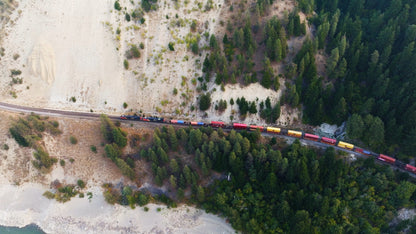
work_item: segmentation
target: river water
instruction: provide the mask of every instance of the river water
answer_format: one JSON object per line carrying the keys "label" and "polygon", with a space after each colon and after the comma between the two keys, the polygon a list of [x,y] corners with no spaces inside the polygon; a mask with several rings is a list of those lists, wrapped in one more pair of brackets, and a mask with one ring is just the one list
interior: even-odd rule
{"label": "river water", "polygon": [[0,226],[0,233],[3,234],[45,234],[39,227],[34,224],[30,224],[32,225],[28,225],[22,228],[14,227]]}

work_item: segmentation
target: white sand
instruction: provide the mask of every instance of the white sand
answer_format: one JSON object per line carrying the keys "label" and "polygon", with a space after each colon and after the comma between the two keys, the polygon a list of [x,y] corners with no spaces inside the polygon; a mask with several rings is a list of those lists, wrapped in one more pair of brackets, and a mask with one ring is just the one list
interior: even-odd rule
{"label": "white sand", "polygon": [[[105,100],[112,107],[121,107],[125,99],[126,91],[123,77],[122,61],[119,56],[113,39],[103,25],[105,21],[112,20],[109,11],[115,2],[111,0],[94,1],[76,0],[67,1],[63,0],[52,1],[38,0],[21,1],[18,10],[22,12],[19,16],[17,9],[12,16],[14,23],[9,23],[6,27],[6,36],[2,45],[6,50],[6,55],[1,62],[2,68],[0,74],[2,78],[1,82],[3,91],[7,98],[10,69],[21,69],[24,85],[15,87],[18,98],[9,102],[28,105],[87,110],[94,107],[103,109]],[[77,100],[76,105],[68,101],[73,95]],[[19,54],[20,58],[15,61],[12,57],[13,54]]]}
{"label": "white sand", "polygon": [[[41,0],[20,0],[18,9],[12,13],[10,22],[6,24],[2,46],[6,48],[5,55],[0,61],[0,91],[3,101],[24,105],[82,111],[94,111],[110,113],[118,113],[141,110],[145,113],[177,118],[194,118],[201,119],[206,113],[190,110],[192,105],[198,106],[196,87],[191,81],[202,75],[202,63],[207,51],[201,50],[202,57],[195,56],[184,43],[186,37],[190,32],[190,25],[193,19],[197,21],[196,31],[192,35],[200,35],[200,48],[208,45],[204,33],[217,34],[220,41],[227,27],[221,26],[220,21],[226,22],[231,14],[228,7],[224,7],[224,0],[214,0],[213,8],[209,11],[203,11],[207,0],[201,0],[202,8],[198,9],[198,2],[189,1],[187,5],[181,1],[178,9],[173,1],[159,1],[159,9],[144,14],[145,24],[125,21],[124,11],[130,13],[138,6],[140,1],[119,0],[123,8],[122,12],[114,10],[114,0],[57,0],[53,1]],[[273,92],[260,86],[250,87],[233,86],[233,94],[220,91],[219,86],[213,97],[213,102],[218,101],[217,97],[246,96],[247,99],[263,98],[266,94],[276,101],[282,92]],[[138,45],[144,43],[140,59],[129,59],[130,68],[126,71],[123,66],[126,50],[133,44]],[[277,1],[272,8],[273,14],[283,18],[283,11],[290,11],[293,7],[293,1]],[[23,84],[10,85],[10,69],[18,69],[22,71]],[[209,118],[229,121],[231,108],[224,114],[216,113],[213,107],[208,112]],[[263,122],[255,115],[247,117],[247,122]],[[175,43],[175,52],[168,50],[168,42]],[[175,23],[178,19],[184,22],[179,28]],[[275,71],[280,72],[281,65],[275,64]],[[178,88],[178,95],[172,95],[173,88]],[[211,91],[215,86],[212,81],[208,86]],[[118,40],[116,32],[117,27],[121,32]],[[70,101],[71,96],[76,98],[76,104]],[[17,60],[12,59],[15,54],[21,55]],[[128,105],[128,110],[122,107],[125,101]],[[290,47],[298,44],[289,41]],[[278,120],[277,125],[286,121]]]}
{"label": "white sand", "polygon": [[[105,203],[100,187],[94,187],[87,190],[93,192],[93,197],[90,202],[87,198],[72,198],[68,203],[59,203],[53,200],[49,200],[42,195],[47,188],[37,184],[27,184],[20,186],[15,186],[2,184],[0,187],[0,225],[22,227],[31,223],[35,223],[48,233],[234,233],[233,229],[224,220],[200,210],[184,206],[174,209],[168,209],[161,205],[148,204],[149,211],[145,212],[140,206],[134,209],[117,205],[113,206]],[[162,209],[160,212],[156,212],[158,207]]]}

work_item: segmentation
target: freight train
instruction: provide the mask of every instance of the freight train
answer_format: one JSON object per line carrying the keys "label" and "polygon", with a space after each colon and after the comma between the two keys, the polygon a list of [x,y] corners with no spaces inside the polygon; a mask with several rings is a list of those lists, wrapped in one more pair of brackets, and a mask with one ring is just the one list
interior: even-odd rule
{"label": "freight train", "polygon": [[292,130],[284,129],[276,127],[266,127],[254,125],[250,125],[241,123],[234,123],[231,125],[227,125],[226,123],[219,121],[211,121],[210,123],[198,122],[190,122],[182,120],[165,120],[164,118],[156,117],[143,117],[135,115],[121,115],[119,119],[126,120],[131,120],[149,122],[155,122],[179,125],[188,125],[197,127],[206,126],[210,126],[214,128],[219,128],[241,130],[254,131],[267,132],[265,133],[284,135],[296,138],[323,143],[324,144],[335,146],[346,150],[351,151],[367,156],[375,157],[378,160],[388,164],[393,165],[397,167],[410,172],[416,175],[416,167],[409,164],[406,164],[392,157],[382,154],[375,153],[371,151],[361,148],[349,143],[343,141],[339,141],[335,139],[324,137],[296,130]]}

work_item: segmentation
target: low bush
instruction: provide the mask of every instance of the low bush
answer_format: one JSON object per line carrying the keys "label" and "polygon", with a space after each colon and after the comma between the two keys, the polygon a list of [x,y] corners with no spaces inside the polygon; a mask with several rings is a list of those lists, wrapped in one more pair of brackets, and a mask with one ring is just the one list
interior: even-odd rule
{"label": "low bush", "polygon": [[70,136],[70,140],[69,138],[71,144],[75,145],[75,143],[76,145],[78,141],[76,137],[74,136]]}

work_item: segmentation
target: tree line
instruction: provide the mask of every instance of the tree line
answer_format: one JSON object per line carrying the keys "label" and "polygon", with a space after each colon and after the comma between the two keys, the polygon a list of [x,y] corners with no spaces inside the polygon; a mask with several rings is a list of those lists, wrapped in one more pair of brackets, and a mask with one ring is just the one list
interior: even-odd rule
{"label": "tree line", "polygon": [[[326,150],[319,150],[302,146],[299,141],[289,146],[272,138],[262,138],[260,132],[232,131],[226,133],[221,129],[215,130],[209,127],[195,129],[191,127],[175,129],[172,125],[155,130],[152,144],[140,150],[140,160],[146,160],[152,169],[155,184],[159,186],[167,186],[170,191],[165,199],[176,207],[176,202],[189,202],[197,204],[209,212],[220,213],[228,219],[235,229],[245,232],[324,233],[395,232],[405,229],[409,224],[416,228],[416,222],[412,221],[399,225],[390,225],[394,212],[403,207],[414,208],[416,184],[408,181],[408,174],[394,171],[388,166],[376,165],[373,158],[362,159],[349,163],[342,159],[342,156],[331,147]],[[140,196],[144,201],[152,200],[145,192],[127,191],[124,199],[130,199],[132,204],[138,204]],[[116,197],[119,202],[124,198],[120,192],[108,198]]]}

